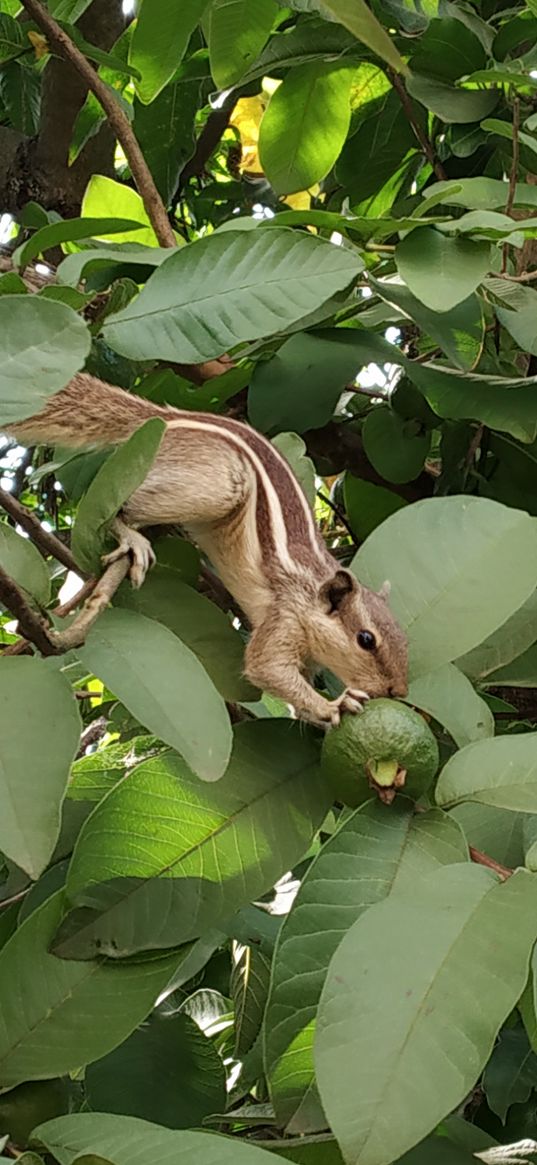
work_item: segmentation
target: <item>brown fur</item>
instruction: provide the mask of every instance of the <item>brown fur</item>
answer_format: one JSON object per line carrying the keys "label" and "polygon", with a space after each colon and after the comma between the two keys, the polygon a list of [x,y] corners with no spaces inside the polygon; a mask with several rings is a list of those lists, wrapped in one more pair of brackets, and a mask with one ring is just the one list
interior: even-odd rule
{"label": "brown fur", "polygon": [[[149,475],[124,506],[121,517],[130,528],[168,522],[180,523],[211,559],[223,581],[250,619],[253,631],[246,655],[246,673],[255,683],[292,703],[299,715],[321,723],[336,723],[342,710],[356,710],[360,692],[373,696],[405,694],[407,681],[407,643],[384,598],[360,585],[349,572],[341,570],[325,549],[299,485],[286,462],[264,437],[239,422],[210,414],[191,413],[157,405],[80,373],[35,416],[11,425],[7,431],[22,442],[54,444],[76,448],[100,447],[123,442],[149,417],[161,416],[168,424],[161,446]],[[314,690],[305,676],[313,662],[331,669],[350,690],[337,701],[328,701]],[[357,632],[371,630],[377,642],[376,651],[365,651],[357,644]]]}

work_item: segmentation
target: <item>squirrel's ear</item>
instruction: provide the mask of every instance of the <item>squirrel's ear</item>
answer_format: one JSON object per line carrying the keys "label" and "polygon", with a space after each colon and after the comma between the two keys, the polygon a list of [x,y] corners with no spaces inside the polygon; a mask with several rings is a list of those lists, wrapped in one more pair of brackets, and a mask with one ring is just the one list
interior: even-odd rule
{"label": "squirrel's ear", "polygon": [[324,583],[320,589],[319,595],[322,602],[326,604],[329,613],[333,613],[337,611],[343,599],[358,587],[357,580],[351,572],[340,568],[329,580]]}
{"label": "squirrel's ear", "polygon": [[386,600],[389,598],[391,591],[391,584],[389,580],[386,580],[383,584],[381,588],[378,593],[381,598]]}

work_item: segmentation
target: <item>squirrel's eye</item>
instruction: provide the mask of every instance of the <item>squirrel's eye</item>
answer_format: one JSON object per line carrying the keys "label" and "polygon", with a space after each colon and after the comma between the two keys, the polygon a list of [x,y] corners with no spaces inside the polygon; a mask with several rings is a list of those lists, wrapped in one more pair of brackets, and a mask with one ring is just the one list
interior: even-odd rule
{"label": "squirrel's eye", "polygon": [[358,633],[357,638],[358,643],[361,648],[366,651],[373,651],[376,647],[376,639],[374,634],[367,630],[363,630]]}

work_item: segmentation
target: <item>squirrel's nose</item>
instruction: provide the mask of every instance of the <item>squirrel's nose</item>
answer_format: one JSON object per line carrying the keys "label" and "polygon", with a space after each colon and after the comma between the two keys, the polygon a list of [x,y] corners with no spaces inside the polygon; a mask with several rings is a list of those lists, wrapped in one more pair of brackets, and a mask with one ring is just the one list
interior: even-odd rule
{"label": "squirrel's nose", "polygon": [[408,689],[406,685],[401,684],[401,685],[396,684],[391,686],[388,690],[388,694],[390,698],[404,698],[407,694]]}

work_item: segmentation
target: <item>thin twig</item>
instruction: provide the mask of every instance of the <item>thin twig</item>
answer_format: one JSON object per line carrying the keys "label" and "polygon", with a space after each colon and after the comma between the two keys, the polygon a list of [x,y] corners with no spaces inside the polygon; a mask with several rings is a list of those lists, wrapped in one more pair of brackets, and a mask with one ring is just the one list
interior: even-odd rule
{"label": "thin twig", "polygon": [[36,646],[43,655],[48,656],[56,654],[56,649],[51,640],[45,623],[41,616],[33,611],[22,592],[17,585],[0,566],[0,601],[16,619],[24,637]]}
{"label": "thin twig", "polygon": [[130,123],[112,91],[102,80],[83,54],[38,0],[21,0],[23,7],[45,35],[50,47],[63,59],[71,64],[100,103],[128,161],[133,178],[158,241],[162,247],[176,247],[176,241],[166,210]]}
{"label": "thin twig", "polygon": [[27,886],[27,887],[8,898],[2,899],[0,901],[0,910],[4,909],[24,899],[29,892],[32,886]]}
{"label": "thin twig", "polygon": [[474,462],[477,453],[480,447],[485,430],[484,424],[478,424],[468,448],[465,460],[465,466],[468,471],[471,468]]}
{"label": "thin twig", "polygon": [[80,575],[83,573],[77,565],[71,551],[53,534],[45,530],[38,517],[24,506],[10,493],[0,487],[0,505],[20,527],[24,529],[44,557],[53,556],[68,569]]}
{"label": "thin twig", "polygon": [[97,585],[98,581],[98,577],[90,577],[87,581],[68,601],[56,607],[53,612],[53,616],[63,618],[70,614],[79,606],[87,600]]}
{"label": "thin twig", "polygon": [[469,848],[470,857],[473,862],[484,866],[494,871],[504,881],[508,879],[513,873],[513,869],[503,866],[488,855],[471,846]]}
{"label": "thin twig", "polygon": [[537,280],[537,270],[529,272],[524,272],[518,275],[512,275],[502,271],[499,277],[505,280],[511,281],[515,283],[523,283]]}
{"label": "thin twig", "polygon": [[387,68],[386,73],[400,100],[403,109],[411,127],[418,141],[438,180],[447,181],[447,175],[438,157],[431,141],[420,125],[415,115],[412,103],[403,80],[393,69]]}
{"label": "thin twig", "polygon": [[357,547],[358,544],[352,529],[340,508],[327,496],[320,490],[317,490],[316,493],[317,497],[327,504],[349,535],[353,546]]}
{"label": "thin twig", "polygon": [[108,566],[92,591],[84,606],[73,622],[65,631],[59,632],[51,629],[49,633],[50,640],[57,652],[65,652],[82,645],[90,629],[98,617],[106,608],[129,571],[131,563],[128,555],[123,555],[120,559]]}
{"label": "thin twig", "polygon": [[[513,217],[513,210],[516,194],[516,188],[518,175],[519,155],[520,100],[515,96],[513,103],[513,140],[512,157],[507,198],[505,209],[505,214],[509,216]],[[501,273],[506,274],[509,257],[509,244],[505,242],[502,249],[502,256]]]}

